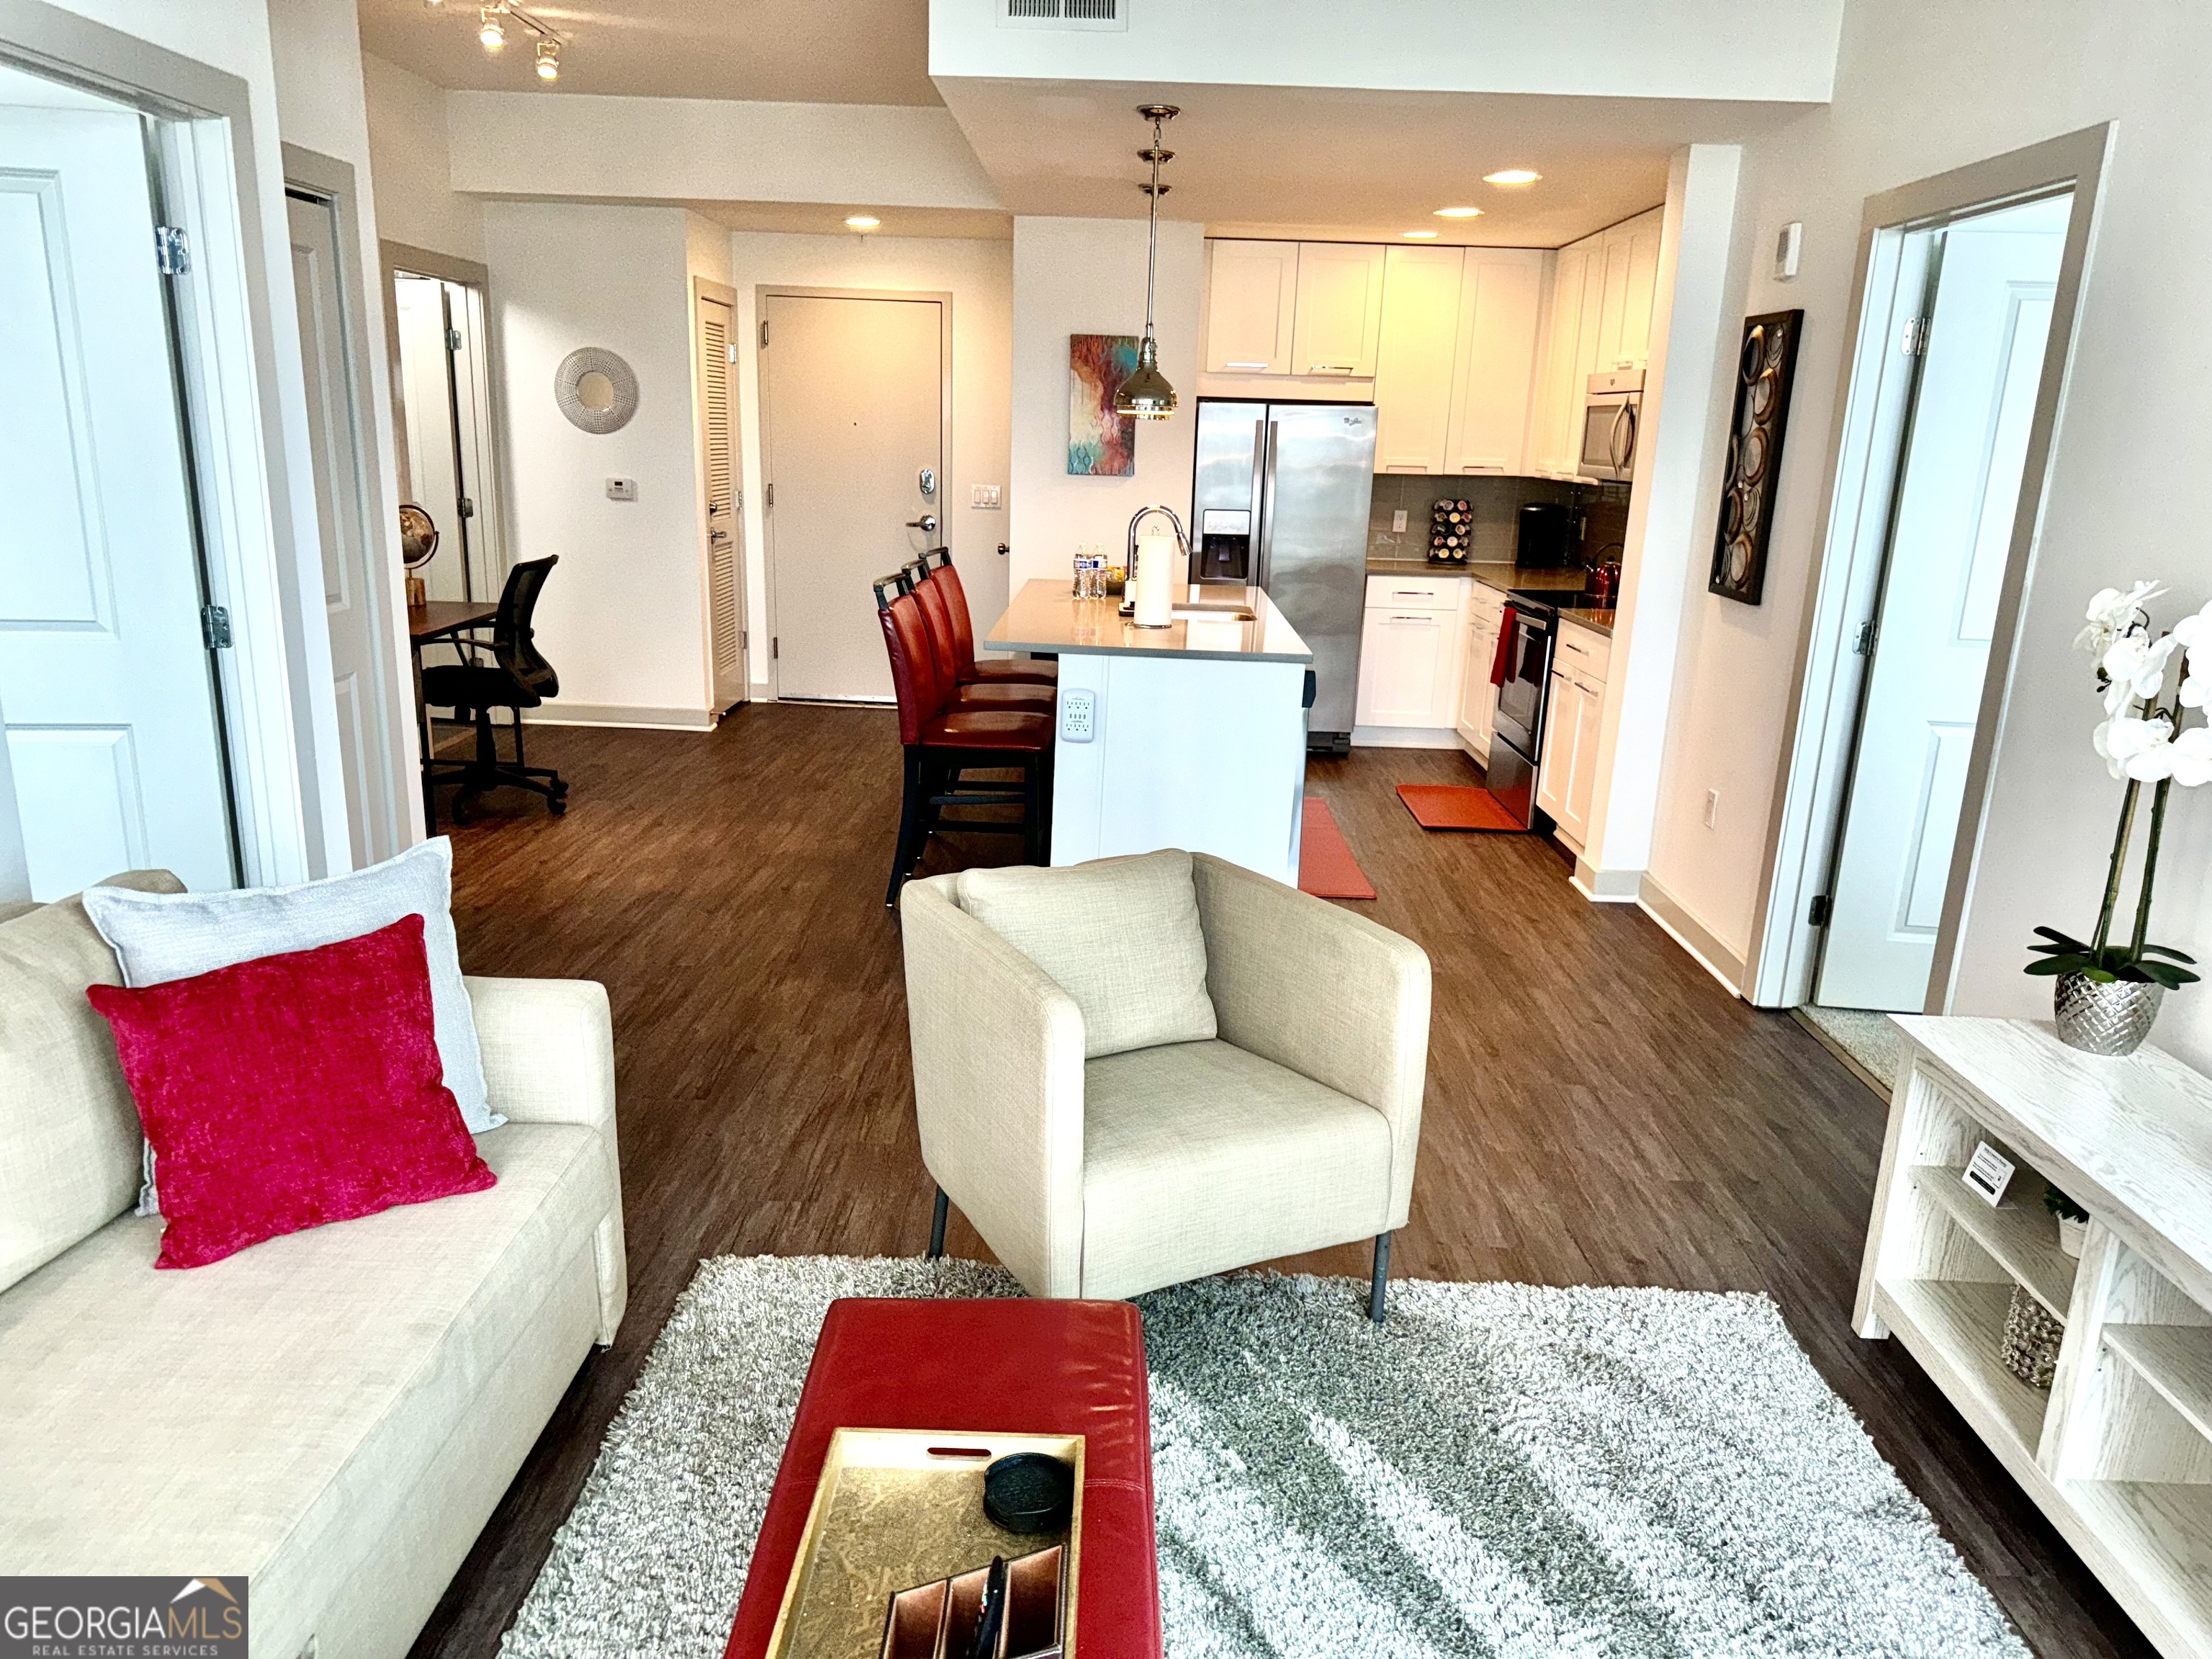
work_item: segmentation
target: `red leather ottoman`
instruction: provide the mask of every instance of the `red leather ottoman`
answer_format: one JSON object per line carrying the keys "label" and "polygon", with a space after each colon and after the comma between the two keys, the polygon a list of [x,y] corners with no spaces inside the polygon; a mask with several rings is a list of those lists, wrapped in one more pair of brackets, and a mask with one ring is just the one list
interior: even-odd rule
{"label": "red leather ottoman", "polygon": [[726,1659],[763,1659],[833,1431],[839,1426],[1085,1435],[1085,1475],[1075,1659],[1161,1659],[1147,1385],[1139,1316],[1127,1302],[1011,1299],[987,1300],[843,1299],[833,1303],[823,1324],[759,1535]]}

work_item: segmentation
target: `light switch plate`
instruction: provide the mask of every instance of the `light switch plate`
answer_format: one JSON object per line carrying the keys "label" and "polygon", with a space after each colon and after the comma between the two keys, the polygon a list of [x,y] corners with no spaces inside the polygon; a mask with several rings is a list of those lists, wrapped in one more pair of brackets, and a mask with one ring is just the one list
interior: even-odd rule
{"label": "light switch plate", "polygon": [[971,508],[998,509],[1002,506],[1001,486],[995,484],[973,484],[971,488]]}
{"label": "light switch plate", "polygon": [[1402,533],[1407,529],[1408,515],[1407,509],[1396,509],[1393,514],[1391,528],[1394,533]]}
{"label": "light switch plate", "polygon": [[1091,743],[1096,734],[1097,695],[1093,690],[1079,688],[1066,688],[1060,690],[1059,699],[1059,737],[1062,741],[1071,743]]}
{"label": "light switch plate", "polygon": [[605,480],[605,493],[608,499],[619,501],[635,501],[638,498],[638,485],[635,478],[611,477]]}

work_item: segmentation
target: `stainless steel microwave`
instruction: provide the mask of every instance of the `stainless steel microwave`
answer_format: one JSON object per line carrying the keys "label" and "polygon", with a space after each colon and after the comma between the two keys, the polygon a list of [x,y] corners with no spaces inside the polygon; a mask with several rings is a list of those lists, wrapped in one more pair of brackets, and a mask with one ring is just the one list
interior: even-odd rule
{"label": "stainless steel microwave", "polygon": [[1582,476],[1597,480],[1628,482],[1635,477],[1644,375],[1642,370],[1620,370],[1593,374],[1589,378],[1577,471]]}

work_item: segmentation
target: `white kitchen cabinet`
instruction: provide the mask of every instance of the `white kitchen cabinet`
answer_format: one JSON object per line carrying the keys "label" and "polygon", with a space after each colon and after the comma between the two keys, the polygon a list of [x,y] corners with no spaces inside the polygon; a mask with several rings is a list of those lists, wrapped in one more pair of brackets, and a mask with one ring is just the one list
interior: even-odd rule
{"label": "white kitchen cabinet", "polygon": [[1416,731],[1438,734],[1435,745],[1447,747],[1457,721],[1465,647],[1464,605],[1471,582],[1461,577],[1369,577],[1355,715],[1356,727]]}
{"label": "white kitchen cabinet", "polygon": [[1616,228],[1627,245],[1626,293],[1614,367],[1642,368],[1648,365],[1663,210],[1654,210]]}
{"label": "white kitchen cabinet", "polygon": [[1209,270],[1205,341],[1206,371],[1212,373],[1285,375],[1292,373],[1291,358],[1298,282],[1299,246],[1291,242],[1217,240],[1209,243]]}
{"label": "white kitchen cabinet", "polygon": [[1486,586],[1471,583],[1468,611],[1467,647],[1462,674],[1462,689],[1456,730],[1461,738],[1479,761],[1487,763],[1493,736],[1497,689],[1490,678],[1502,625],[1503,597]]}
{"label": "white kitchen cabinet", "polygon": [[1291,373],[1298,375],[1366,379],[1376,374],[1385,286],[1385,248],[1380,246],[1328,243],[1299,244]]}
{"label": "white kitchen cabinet", "polygon": [[[1543,277],[1549,256],[1539,249],[1466,249],[1458,295],[1458,320],[1455,336],[1452,400],[1443,471],[1455,474],[1521,474],[1526,463]],[[1390,348],[1389,315],[1386,312],[1385,349]]]}
{"label": "white kitchen cabinet", "polygon": [[1382,309],[1374,394],[1377,410],[1376,472],[1445,473],[1455,398],[1455,349],[1463,309],[1462,249],[1437,247],[1392,247],[1386,250]]}
{"label": "white kitchen cabinet", "polygon": [[1563,623],[1558,637],[1548,690],[1535,804],[1554,820],[1559,839],[1579,854],[1586,842],[1593,800],[1598,744],[1610,647],[1604,637]]}
{"label": "white kitchen cabinet", "polygon": [[1528,470],[1537,476],[1576,475],[1588,379],[1595,372],[1644,368],[1648,360],[1663,209],[1655,209],[1559,250],[1553,268],[1549,317],[1534,408]]}

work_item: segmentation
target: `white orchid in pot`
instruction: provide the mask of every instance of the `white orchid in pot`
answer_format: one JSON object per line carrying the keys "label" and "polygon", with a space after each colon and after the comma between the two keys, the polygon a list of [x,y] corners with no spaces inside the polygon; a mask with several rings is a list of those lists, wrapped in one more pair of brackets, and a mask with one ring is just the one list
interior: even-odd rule
{"label": "white orchid in pot", "polygon": [[[2026,972],[2057,977],[2055,1001],[2058,1036],[2071,1047],[2112,1056],[2132,1053],[2148,1036],[2165,992],[2197,981],[2191,956],[2148,941],[2148,930],[2164,823],[2171,789],[2212,782],[2212,728],[2203,722],[2208,692],[2212,690],[2212,604],[2156,636],[2145,607],[2166,592],[2156,583],[2139,582],[2128,590],[2103,589],[2091,599],[2076,646],[2095,656],[2106,719],[2095,728],[2093,744],[2114,778],[2127,781],[2095,934],[2087,943],[2045,927],[2033,930],[2045,942],[2030,947],[2039,957]],[[2142,786],[2154,786],[2148,840],[2130,937],[2116,942],[2112,931]],[[2184,664],[2178,690],[2169,702],[2166,690],[2177,657]],[[2186,724],[2193,710],[2200,723]]]}

